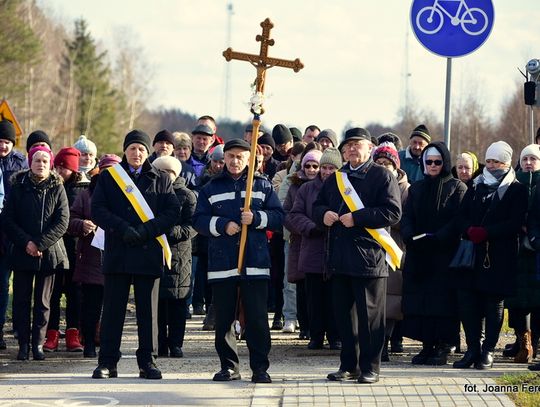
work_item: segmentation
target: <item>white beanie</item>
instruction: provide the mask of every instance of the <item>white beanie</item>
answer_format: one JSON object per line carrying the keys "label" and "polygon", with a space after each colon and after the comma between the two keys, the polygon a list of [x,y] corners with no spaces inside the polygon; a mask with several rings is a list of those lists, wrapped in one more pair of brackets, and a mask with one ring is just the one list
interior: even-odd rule
{"label": "white beanie", "polygon": [[527,146],[521,151],[520,158],[520,162],[526,156],[533,156],[540,160],[540,145],[536,144],[531,144]]}
{"label": "white beanie", "polygon": [[162,170],[167,170],[171,171],[178,177],[180,174],[182,169],[182,165],[180,161],[174,157],[170,156],[163,156],[153,160],[152,165],[156,168]]}
{"label": "white beanie", "polygon": [[97,154],[97,149],[96,144],[83,135],[81,135],[78,140],[74,143],[73,147],[80,151],[82,153],[88,153],[86,154],[92,153],[95,157]]}
{"label": "white beanie", "polygon": [[513,151],[510,145],[504,141],[498,141],[491,144],[486,151],[485,158],[486,162],[489,159],[495,160],[506,164],[510,164],[512,159],[512,155]]}

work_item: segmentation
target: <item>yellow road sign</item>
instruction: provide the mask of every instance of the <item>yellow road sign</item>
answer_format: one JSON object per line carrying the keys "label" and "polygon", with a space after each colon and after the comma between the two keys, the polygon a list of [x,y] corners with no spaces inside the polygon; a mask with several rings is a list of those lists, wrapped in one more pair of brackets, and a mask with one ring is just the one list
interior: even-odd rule
{"label": "yellow road sign", "polygon": [[4,98],[0,104],[0,120],[9,120],[14,125],[16,134],[16,141],[15,145],[17,146],[20,144],[20,140],[23,133],[22,129],[20,125],[8,103]]}

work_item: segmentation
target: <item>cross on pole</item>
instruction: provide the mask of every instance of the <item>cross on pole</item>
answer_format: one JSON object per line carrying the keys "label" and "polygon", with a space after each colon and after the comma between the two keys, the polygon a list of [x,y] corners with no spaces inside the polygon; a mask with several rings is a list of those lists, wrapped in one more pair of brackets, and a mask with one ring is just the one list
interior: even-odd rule
{"label": "cross on pole", "polygon": [[[258,55],[239,52],[234,51],[230,48],[224,51],[223,55],[227,61],[236,60],[248,61],[257,69],[257,76],[255,82],[255,94],[252,100],[251,111],[254,115],[252,122],[253,127],[250,158],[248,166],[248,175],[246,183],[246,193],[243,211],[246,212],[250,210],[253,181],[256,163],[256,153],[258,133],[260,125],[260,117],[264,112],[262,104],[265,83],[266,71],[275,66],[293,69],[296,73],[304,67],[304,66],[298,58],[294,60],[288,60],[269,57],[268,52],[269,47],[274,45],[275,41],[270,38],[270,31],[274,25],[267,17],[261,24],[262,30],[262,34],[256,36],[256,41],[261,42],[260,47],[260,51]],[[240,240],[240,244],[238,262],[238,272],[240,275],[244,261],[245,246],[247,238],[247,225],[242,225]]]}

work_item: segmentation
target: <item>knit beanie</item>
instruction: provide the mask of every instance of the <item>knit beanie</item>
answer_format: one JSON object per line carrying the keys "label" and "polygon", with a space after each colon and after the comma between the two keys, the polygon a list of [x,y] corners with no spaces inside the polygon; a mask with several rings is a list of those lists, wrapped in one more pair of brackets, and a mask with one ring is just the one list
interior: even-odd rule
{"label": "knit beanie", "polygon": [[211,149],[210,152],[209,156],[211,160],[220,161],[224,159],[224,146],[223,144],[219,144]]}
{"label": "knit beanie", "polygon": [[376,148],[373,153],[373,160],[375,161],[379,158],[385,158],[389,160],[393,163],[395,169],[400,169],[400,161],[399,156],[397,150],[393,146],[393,144],[385,142],[384,144]]}
{"label": "knit beanie", "polygon": [[51,148],[51,142],[48,135],[43,131],[41,130],[37,130],[29,134],[27,140],[26,149],[29,154],[29,152],[33,144],[40,142],[45,142],[49,147],[50,150]]}
{"label": "knit beanie", "polygon": [[402,149],[402,143],[400,137],[394,133],[390,132],[386,132],[378,136],[378,145],[381,145],[386,142],[390,142],[394,144],[395,147],[398,151]]}
{"label": "knit beanie", "polygon": [[314,149],[306,153],[301,162],[301,167],[302,169],[307,162],[312,161],[319,163],[323,153],[320,150]]}
{"label": "knit beanie", "polygon": [[175,139],[172,133],[168,130],[165,129],[160,131],[156,134],[152,143],[154,146],[157,142],[161,141],[165,141],[170,143],[174,146]]}
{"label": "knit beanie", "polygon": [[272,132],[272,136],[274,140],[276,145],[285,144],[292,141],[293,139],[291,132],[286,126],[282,124],[278,124],[273,128]]}
{"label": "knit beanie", "polygon": [[186,148],[192,149],[192,140],[190,136],[187,133],[183,132],[174,132],[173,135],[175,139],[175,140],[174,144],[175,148],[185,147]]}
{"label": "knit beanie", "polygon": [[16,143],[16,133],[14,125],[8,120],[3,119],[5,120],[0,121],[0,139],[2,139],[10,141],[14,144]]}
{"label": "knit beanie", "polygon": [[331,129],[323,129],[316,138],[316,141],[319,142],[322,138],[326,138],[330,140],[332,143],[332,147],[337,147],[338,146],[337,137],[336,133]]}
{"label": "knit beanie", "polygon": [[28,164],[30,168],[31,166],[34,154],[39,151],[44,152],[48,154],[50,158],[50,169],[52,169],[53,168],[54,160],[53,154],[51,150],[46,146],[38,146],[31,148],[28,153]]}
{"label": "knit beanie", "polygon": [[536,144],[531,144],[527,146],[521,151],[520,158],[520,162],[526,156],[533,156],[540,160],[540,145]]}
{"label": "knit beanie", "polygon": [[458,158],[463,158],[463,156],[470,159],[472,163],[472,169],[473,175],[479,168],[479,164],[477,156],[472,152],[468,151],[464,151]]}
{"label": "knit beanie", "polygon": [[60,149],[54,159],[54,167],[60,166],[65,168],[74,172],[79,172],[79,159],[81,154],[79,150],[73,147],[67,147]]}
{"label": "knit beanie", "polygon": [[327,164],[333,165],[338,169],[342,167],[343,163],[343,160],[340,152],[337,148],[333,147],[329,147],[324,150],[319,162],[320,166]]}
{"label": "knit beanie", "polygon": [[150,139],[148,135],[144,132],[136,129],[129,132],[125,137],[123,145],[123,152],[127,149],[130,144],[137,143],[144,145],[146,148],[148,153],[150,153]]}
{"label": "knit beanie", "polygon": [[293,139],[293,141],[302,141],[303,136],[301,130],[296,127],[291,127],[289,129]]}
{"label": "knit beanie", "polygon": [[431,136],[428,129],[427,128],[424,124],[421,124],[414,129],[411,134],[410,137],[411,138],[415,136],[418,136],[424,138],[429,144],[431,141]]}
{"label": "knit beanie", "polygon": [[162,170],[167,170],[172,171],[177,177],[181,174],[182,165],[180,161],[174,157],[170,156],[163,156],[153,160],[152,165],[156,168]]}
{"label": "knit beanie", "polygon": [[73,147],[77,149],[80,153],[93,154],[95,157],[97,154],[97,148],[95,143],[88,139],[85,135],[81,135],[78,140],[74,143]]}
{"label": "knit beanie", "polygon": [[268,133],[264,133],[261,137],[259,137],[257,141],[258,145],[266,145],[271,146],[273,150],[275,150],[275,146],[276,144],[272,136]]}
{"label": "knit beanie", "polygon": [[507,164],[511,164],[512,155],[513,151],[509,144],[504,141],[498,141],[491,144],[486,151],[485,160],[491,159]]}
{"label": "knit beanie", "polygon": [[102,169],[110,167],[116,164],[121,162],[121,158],[118,156],[114,154],[105,154],[100,158],[99,163],[99,169],[102,170]]}

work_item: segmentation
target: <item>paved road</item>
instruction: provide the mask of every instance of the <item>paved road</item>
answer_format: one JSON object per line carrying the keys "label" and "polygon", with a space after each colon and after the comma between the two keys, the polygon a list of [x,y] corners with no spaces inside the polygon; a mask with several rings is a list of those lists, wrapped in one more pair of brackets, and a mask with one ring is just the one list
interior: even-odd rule
{"label": "paved road", "polygon": [[514,406],[505,394],[486,387],[494,384],[493,378],[504,373],[525,371],[525,366],[498,360],[491,371],[457,370],[450,367],[416,367],[409,363],[411,355],[419,350],[417,343],[405,343],[409,353],[394,357],[394,361],[383,366],[380,382],[374,385],[360,385],[354,382],[328,382],[324,376],[338,366],[338,353],[330,350],[310,351],[305,348],[306,342],[298,341],[293,335],[274,333],[270,372],[274,382],[268,385],[251,383],[245,343],[240,343],[242,381],[227,383],[215,383],[210,380],[218,365],[213,345],[212,333],[202,332],[200,316],[189,321],[183,359],[161,359],[157,362],[163,373],[163,381],[149,381],[138,378],[135,356],[136,341],[133,319],[128,317],[122,349],[124,356],[119,365],[119,378],[106,380],[94,380],[89,378],[97,360],[82,359],[80,355],[64,352],[53,353],[43,362],[15,362],[15,342],[10,338],[8,352],[0,353],[0,406],[59,406],[106,405],[139,406],[143,405],[194,406],[296,406],[323,405],[342,406]]}

